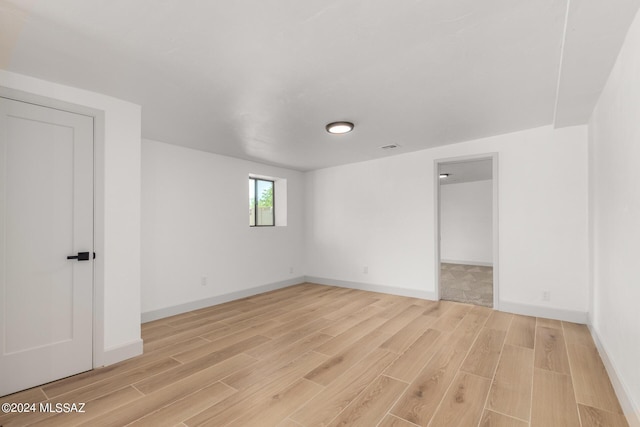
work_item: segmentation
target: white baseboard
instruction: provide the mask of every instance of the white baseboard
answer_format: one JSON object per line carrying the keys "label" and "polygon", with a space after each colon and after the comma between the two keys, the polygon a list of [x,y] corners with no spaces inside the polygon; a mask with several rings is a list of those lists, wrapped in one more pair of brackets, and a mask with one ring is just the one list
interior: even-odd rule
{"label": "white baseboard", "polygon": [[[501,300],[499,303],[499,310],[512,313],[538,317],[568,321],[583,324],[587,324],[587,312],[583,312],[549,307],[538,306],[519,303]],[[312,276],[305,276],[305,281],[307,282],[375,292],[385,293],[394,295],[419,298],[430,300],[436,300],[435,292],[426,291],[389,286],[324,278]]]}
{"label": "white baseboard", "polygon": [[595,329],[592,326],[590,322],[588,326],[599,353],[613,386],[619,401],[630,427],[640,427],[640,408],[638,408],[630,398],[631,394],[629,393],[628,388],[625,384],[622,377],[615,368]]}
{"label": "white baseboard", "polygon": [[233,292],[204,299],[190,302],[155,310],[145,312],[141,314],[141,322],[144,323],[203,308],[255,295],[299,284],[304,282],[304,276],[295,278],[242,290]]}
{"label": "white baseboard", "polygon": [[499,310],[501,311],[524,315],[560,320],[583,324],[587,324],[588,318],[587,312],[577,311],[544,306],[532,305],[509,301],[501,300],[499,302]]}
{"label": "white baseboard", "polygon": [[468,265],[479,266],[486,266],[491,267],[493,266],[493,262],[470,261],[460,260],[449,260],[441,259],[441,263],[456,264]]}
{"label": "white baseboard", "polygon": [[143,354],[143,339],[138,339],[128,343],[105,349],[102,354],[94,359],[94,368],[111,365],[124,360]]}
{"label": "white baseboard", "polygon": [[435,300],[435,292],[425,291],[412,289],[381,285],[332,279],[310,276],[305,276],[305,282],[320,284],[367,291],[383,293],[401,296],[420,298],[420,299]]}

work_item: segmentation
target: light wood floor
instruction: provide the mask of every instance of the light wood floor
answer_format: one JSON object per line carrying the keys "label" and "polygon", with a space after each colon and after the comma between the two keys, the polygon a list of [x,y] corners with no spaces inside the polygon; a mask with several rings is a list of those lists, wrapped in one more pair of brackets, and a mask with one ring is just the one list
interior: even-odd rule
{"label": "light wood floor", "polygon": [[147,425],[152,426],[346,426],[386,427],[439,426],[559,427],[626,426],[626,422],[588,330],[582,325],[504,313],[487,308],[445,301],[437,302],[318,285],[304,284],[148,323],[143,325],[144,356],[1,398],[0,402],[86,402],[85,414],[11,414],[0,416],[0,425],[101,426]]}

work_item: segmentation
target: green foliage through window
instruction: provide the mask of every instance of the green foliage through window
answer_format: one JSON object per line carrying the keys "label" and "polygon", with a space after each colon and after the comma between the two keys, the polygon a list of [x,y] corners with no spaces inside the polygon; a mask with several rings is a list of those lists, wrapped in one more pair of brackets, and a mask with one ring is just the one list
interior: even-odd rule
{"label": "green foliage through window", "polygon": [[[274,190],[275,182],[269,180],[254,178],[249,178],[249,204],[250,226],[275,226],[275,221]],[[256,205],[257,198],[257,207]]]}

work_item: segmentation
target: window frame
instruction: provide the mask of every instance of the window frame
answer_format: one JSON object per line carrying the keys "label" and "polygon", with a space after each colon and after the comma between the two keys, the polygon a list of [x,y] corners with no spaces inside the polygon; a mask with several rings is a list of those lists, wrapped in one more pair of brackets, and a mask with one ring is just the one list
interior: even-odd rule
{"label": "window frame", "polygon": [[[271,179],[262,178],[251,176],[249,176],[249,181],[254,180],[254,204],[255,202],[254,211],[254,225],[249,224],[250,228],[255,227],[276,227],[276,189],[276,184],[275,180]],[[272,224],[258,224],[258,192],[257,194],[258,186],[258,181],[270,182],[272,186]]]}

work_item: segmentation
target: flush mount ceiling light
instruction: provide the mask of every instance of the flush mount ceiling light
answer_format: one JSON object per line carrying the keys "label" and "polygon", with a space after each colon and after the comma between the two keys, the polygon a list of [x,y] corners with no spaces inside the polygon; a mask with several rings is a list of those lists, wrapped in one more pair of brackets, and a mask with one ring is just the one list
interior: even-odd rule
{"label": "flush mount ceiling light", "polygon": [[342,134],[347,133],[353,130],[354,124],[350,122],[342,121],[338,121],[340,122],[335,122],[327,124],[326,127],[327,132],[334,134]]}
{"label": "flush mount ceiling light", "polygon": [[445,179],[449,177],[451,175],[447,173],[440,173],[439,176],[440,179]]}

